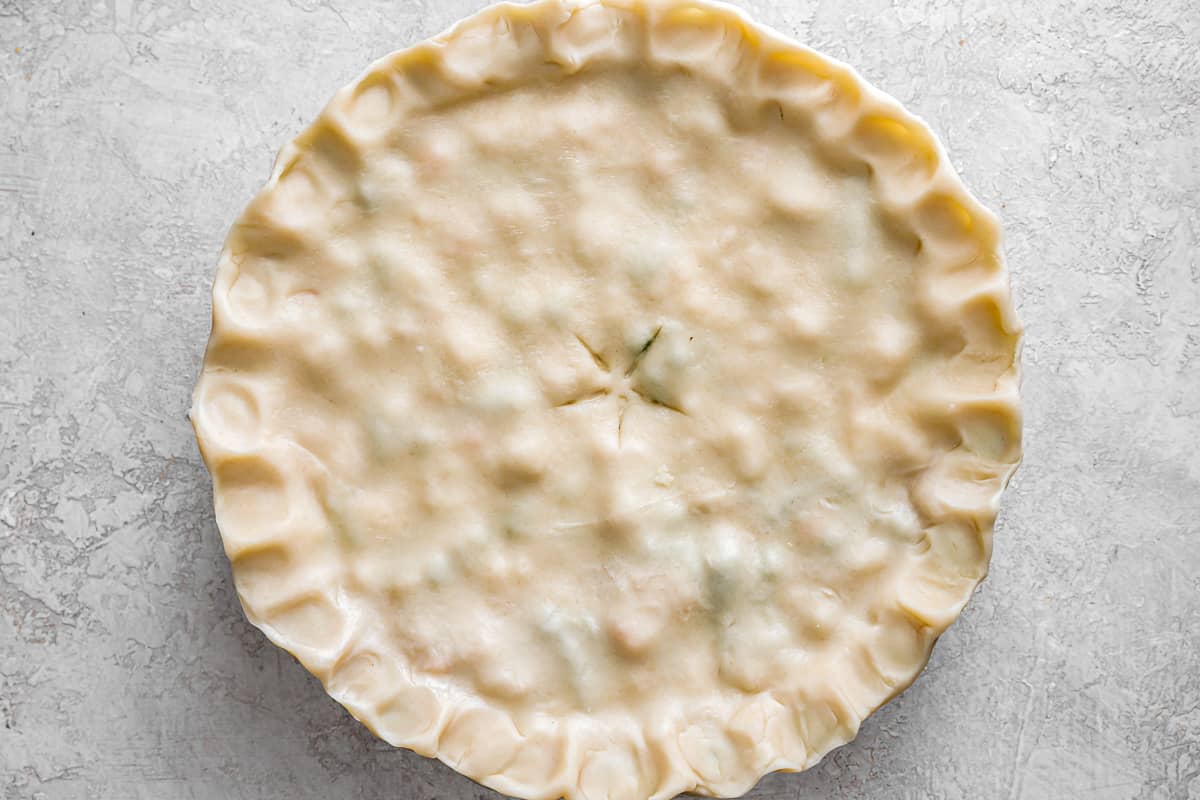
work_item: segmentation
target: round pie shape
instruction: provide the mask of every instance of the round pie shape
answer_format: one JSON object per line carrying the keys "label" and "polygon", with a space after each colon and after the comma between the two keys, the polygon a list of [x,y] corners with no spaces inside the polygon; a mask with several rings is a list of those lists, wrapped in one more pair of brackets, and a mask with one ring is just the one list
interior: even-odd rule
{"label": "round pie shape", "polygon": [[270,180],[230,231],[213,291],[213,328],[191,415],[213,480],[217,519],[246,616],[323,681],[327,691],[384,740],[440,759],[491,788],[524,798],[668,798],[685,791],[737,796],[770,770],[803,770],[854,735],[862,719],[911,683],[986,571],[999,495],[1020,457],[1016,323],[993,216],[965,190],[928,128],[845,66],[754,24],[734,8],[705,2],[549,1],[489,8],[429,42],[384,58],[336,96],[314,124],[281,151]]}

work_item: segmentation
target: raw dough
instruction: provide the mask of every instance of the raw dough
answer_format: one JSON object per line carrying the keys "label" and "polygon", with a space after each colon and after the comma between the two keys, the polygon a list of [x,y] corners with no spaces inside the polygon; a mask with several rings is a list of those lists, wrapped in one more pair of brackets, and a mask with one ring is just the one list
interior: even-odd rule
{"label": "raw dough", "polygon": [[247,616],[323,681],[329,692],[386,741],[434,756],[496,790],[527,798],[666,798],[685,791],[740,795],[767,771],[804,769],[853,736],[864,716],[909,685],[986,570],[999,493],[1021,456],[1016,364],[1019,339],[993,217],[966,192],[927,128],[847,68],[755,25],[730,7],[691,2],[542,2],[492,7],[432,41],[382,59],[337,96],[317,121],[281,152],[271,179],[232,229],[216,277],[212,334],[192,415],[214,483],[217,518]]}

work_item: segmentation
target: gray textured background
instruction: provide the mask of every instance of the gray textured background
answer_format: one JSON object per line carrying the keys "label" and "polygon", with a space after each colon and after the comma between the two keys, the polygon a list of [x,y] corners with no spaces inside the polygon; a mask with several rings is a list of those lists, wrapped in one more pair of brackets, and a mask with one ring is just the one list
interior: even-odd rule
{"label": "gray textured background", "polygon": [[[209,488],[185,415],[208,329],[210,279],[225,229],[267,175],[274,152],[372,58],[431,34],[480,5],[480,0],[176,0],[0,0],[0,723],[0,795],[6,798],[494,798],[441,765],[379,744],[322,692],[319,684],[242,620],[213,522]],[[804,776],[770,776],[754,798],[1200,798],[1200,79],[1200,6],[1194,0],[927,2],[745,2],[758,17],[849,63],[931,122],[974,191],[1002,215],[1026,339],[1027,454],[998,526],[992,575],[913,688],[866,723],[859,739]]]}

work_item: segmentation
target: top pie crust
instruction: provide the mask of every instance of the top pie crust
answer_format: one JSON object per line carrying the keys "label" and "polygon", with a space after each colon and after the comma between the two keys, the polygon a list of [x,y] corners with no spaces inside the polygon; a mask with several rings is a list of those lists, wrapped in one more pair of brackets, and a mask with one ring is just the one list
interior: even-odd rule
{"label": "top pie crust", "polygon": [[928,128],[844,66],[753,23],[734,8],[710,3],[546,0],[489,8],[430,41],[382,59],[337,95],[315,123],[281,151],[270,180],[231,230],[216,276],[212,335],[191,414],[214,485],[217,520],[247,617],[321,679],[330,694],[386,741],[434,756],[496,790],[527,798],[666,798],[685,791],[737,796],[769,770],[802,770],[853,737],[863,717],[909,685],[986,571],[999,494],[1020,458],[1016,323],[994,217],[965,190]]}

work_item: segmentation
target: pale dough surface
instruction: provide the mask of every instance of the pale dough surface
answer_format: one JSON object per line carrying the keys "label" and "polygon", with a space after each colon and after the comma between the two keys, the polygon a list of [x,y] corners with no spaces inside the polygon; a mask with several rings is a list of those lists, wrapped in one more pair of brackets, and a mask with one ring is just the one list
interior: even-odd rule
{"label": "pale dough surface", "polygon": [[247,615],[323,680],[330,693],[387,741],[438,756],[471,777],[519,797],[650,798],[692,790],[736,795],[768,770],[804,768],[853,735],[862,717],[910,683],[985,571],[999,494],[1020,456],[1015,323],[993,218],[966,193],[926,128],[847,69],[753,25],[729,8],[676,2],[547,3],[487,10],[434,41],[384,59],[334,99],[318,121],[281,153],[273,177],[231,232],[215,283],[213,332],[192,415],[214,482],[218,520]]}

